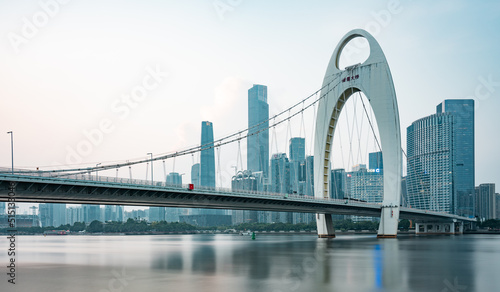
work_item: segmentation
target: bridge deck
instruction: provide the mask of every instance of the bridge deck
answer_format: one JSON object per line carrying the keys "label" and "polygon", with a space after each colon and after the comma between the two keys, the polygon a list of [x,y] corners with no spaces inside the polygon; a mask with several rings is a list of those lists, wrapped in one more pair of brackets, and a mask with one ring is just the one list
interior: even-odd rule
{"label": "bridge deck", "polygon": [[[379,217],[381,212],[382,204],[358,202],[334,199],[323,199],[306,196],[239,191],[218,188],[213,189],[196,186],[195,190],[189,190],[187,185],[183,186],[170,186],[160,182],[151,183],[147,181],[105,177],[82,175],[71,178],[60,178],[28,175],[8,174],[0,174],[0,201],[7,201],[10,181],[15,183],[15,202],[88,204],[150,206],[247,210],[336,214]],[[461,220],[474,222],[475,220],[450,214],[400,207],[400,218],[439,221]]]}

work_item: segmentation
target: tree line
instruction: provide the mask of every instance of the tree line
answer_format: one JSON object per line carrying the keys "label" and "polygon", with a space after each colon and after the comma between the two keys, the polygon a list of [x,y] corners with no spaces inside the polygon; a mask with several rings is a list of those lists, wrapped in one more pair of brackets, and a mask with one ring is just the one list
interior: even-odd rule
{"label": "tree line", "polygon": [[[240,231],[248,230],[255,231],[277,232],[282,231],[296,231],[294,232],[307,231],[312,232],[316,230],[316,221],[307,224],[303,223],[294,224],[288,223],[244,223],[233,226],[220,226],[206,227],[196,226],[181,222],[170,222],[162,221],[149,223],[143,220],[137,220],[130,218],[125,222],[112,221],[103,223],[103,222],[95,220],[88,225],[84,222],[76,222],[72,225],[68,224],[57,227],[50,226],[46,227],[21,227],[17,228],[17,232],[21,234],[41,234],[46,231],[57,230],[68,230],[74,233],[85,231],[87,233],[133,233],[156,232],[160,233],[177,232],[192,232],[204,230],[223,231],[230,229],[234,229]],[[361,230],[367,230],[374,231],[378,229],[378,222],[374,221],[367,221],[355,222],[348,219],[346,220],[337,220],[333,221],[334,229],[343,231],[352,230],[360,231]],[[500,228],[500,220],[488,220],[483,223],[483,227]],[[398,227],[402,230],[407,230],[410,224],[408,220],[401,220]],[[2,228],[0,233],[8,233],[8,228]]]}

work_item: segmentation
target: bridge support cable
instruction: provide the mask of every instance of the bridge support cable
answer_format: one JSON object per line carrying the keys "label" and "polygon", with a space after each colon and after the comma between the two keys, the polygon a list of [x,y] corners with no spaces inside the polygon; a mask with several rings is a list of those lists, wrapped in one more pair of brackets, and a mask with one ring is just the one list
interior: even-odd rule
{"label": "bridge support cable", "polygon": [[[325,96],[324,95],[320,96],[316,100],[310,101],[308,105],[298,110],[294,113],[290,114],[292,110],[303,104],[315,96],[332,83],[336,82],[335,86],[332,86],[332,89],[327,91],[325,94],[327,94],[340,83],[339,79],[337,76],[329,83],[299,102],[264,121],[246,129],[238,131],[234,133],[221,138],[205,145],[196,146],[172,153],[166,154],[161,154],[151,159],[140,159],[136,161],[131,161],[124,163],[113,164],[107,165],[103,165],[96,167],[76,168],[56,170],[37,171],[40,173],[42,173],[74,172],[74,174],[90,171],[100,170],[104,170],[112,168],[118,168],[136,164],[142,164],[150,161],[161,160],[200,152],[202,150],[213,148],[213,145],[225,145],[240,140],[267,130],[272,127],[280,124],[292,118],[311,107]],[[262,126],[261,125],[277,118],[288,112],[290,117],[281,120],[264,128],[254,132],[249,131]],[[36,171],[26,170],[22,173],[34,173]]]}

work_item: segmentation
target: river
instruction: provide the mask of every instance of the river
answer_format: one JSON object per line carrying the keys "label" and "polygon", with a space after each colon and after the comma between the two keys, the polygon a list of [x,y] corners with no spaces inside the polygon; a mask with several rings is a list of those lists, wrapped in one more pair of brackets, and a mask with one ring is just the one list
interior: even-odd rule
{"label": "river", "polygon": [[396,239],[378,239],[373,235],[341,235],[334,239],[319,239],[314,235],[258,235],[254,241],[250,236],[201,234],[197,235],[110,236],[16,236],[16,284],[8,283],[7,267],[9,263],[7,238],[0,239],[0,245],[4,250],[0,255],[3,271],[1,275],[0,291],[94,291],[98,292],[129,291],[151,292],[162,291],[357,291],[500,291],[500,235],[422,236],[403,235]]}

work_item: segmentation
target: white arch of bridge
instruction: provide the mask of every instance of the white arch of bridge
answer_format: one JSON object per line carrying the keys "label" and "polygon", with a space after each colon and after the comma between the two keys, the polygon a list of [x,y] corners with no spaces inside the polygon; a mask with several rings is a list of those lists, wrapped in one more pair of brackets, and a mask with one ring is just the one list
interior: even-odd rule
{"label": "white arch of bridge", "polygon": [[[323,85],[329,85],[333,79],[341,80],[339,84],[333,89],[328,86],[322,90],[321,99],[318,106],[314,142],[314,187],[315,197],[322,198],[330,198],[330,160],[333,155],[330,151],[339,117],[343,107],[350,96],[359,91],[365,94],[371,105],[378,125],[384,164],[384,188],[383,205],[378,233],[378,237],[396,237],[400,202],[402,166],[401,136],[398,107],[391,73],[385,56],[380,46],[371,34],[361,29],[349,31],[341,40],[334,51],[328,65],[324,79]],[[339,69],[339,60],[343,49],[350,41],[360,36],[367,40],[370,48],[370,56],[361,64],[351,66],[343,70]],[[332,221],[331,214],[317,214],[317,228],[319,237],[335,237]]]}

